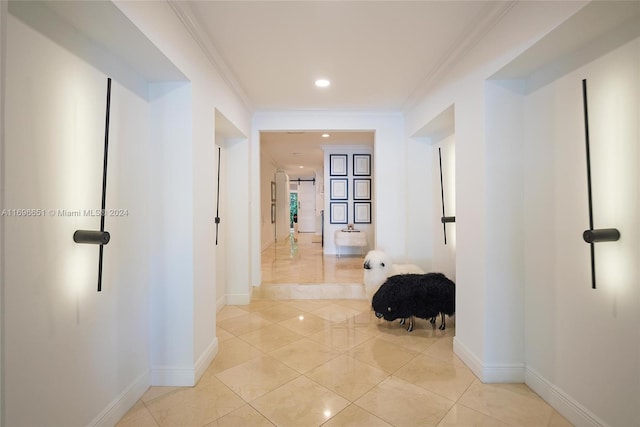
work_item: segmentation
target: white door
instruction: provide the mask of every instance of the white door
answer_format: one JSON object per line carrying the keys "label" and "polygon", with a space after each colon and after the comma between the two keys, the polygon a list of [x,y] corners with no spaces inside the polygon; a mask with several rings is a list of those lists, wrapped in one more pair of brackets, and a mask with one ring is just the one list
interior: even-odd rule
{"label": "white door", "polygon": [[298,198],[299,202],[298,219],[298,226],[299,232],[315,232],[315,222],[316,200],[315,192],[316,188],[313,182],[304,182],[300,181],[298,188]]}

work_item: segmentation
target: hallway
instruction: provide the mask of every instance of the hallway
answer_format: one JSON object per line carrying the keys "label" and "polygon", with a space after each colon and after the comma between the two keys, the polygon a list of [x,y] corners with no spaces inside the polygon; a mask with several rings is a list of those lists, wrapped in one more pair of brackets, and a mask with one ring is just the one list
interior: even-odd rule
{"label": "hallway", "polygon": [[312,233],[297,233],[295,238],[286,239],[271,245],[262,252],[262,285],[285,284],[311,284],[334,283],[362,283],[364,256],[344,256],[339,258],[333,255],[323,255],[320,236],[316,236]]}
{"label": "hallway", "polygon": [[451,351],[456,322],[451,320],[446,331],[439,331],[423,320],[418,320],[413,333],[408,333],[396,322],[390,323],[376,319],[365,300],[262,300],[256,299],[248,306],[226,306],[218,313],[217,324],[219,353],[195,387],[152,387],[119,423],[119,427],[180,427],[267,426],[456,426],[543,426],[564,427],[572,425],[523,384],[482,384]]}
{"label": "hallway", "polygon": [[[367,301],[362,299],[315,299],[314,295],[333,287],[362,286],[362,257],[348,257],[322,256],[320,243],[312,243],[312,234],[301,234],[296,243],[293,239],[270,247],[263,252],[263,288],[255,291],[251,304],[244,306],[225,306],[217,315],[218,354],[195,387],[152,387],[119,423],[119,427],[321,426],[461,426],[478,425],[495,427],[520,426],[543,426],[564,427],[572,425],[523,384],[482,384],[468,368],[452,353],[455,320],[450,319],[446,331],[439,331],[423,320],[418,320],[414,332],[408,333],[396,322],[389,323],[375,318]],[[302,299],[282,299],[291,293],[288,289],[302,287]]]}
{"label": "hallway", "polygon": [[[290,425],[528,425],[639,426],[640,403],[640,1],[361,1],[357,2],[125,1],[7,1],[0,1],[0,369],[0,427],[147,425],[151,426]],[[362,255],[324,256],[309,234],[289,242],[291,199],[286,197],[287,184],[312,178],[314,206],[325,215],[304,231],[323,229],[327,253],[342,251],[340,230],[350,224],[394,259],[451,275],[457,284],[456,315],[443,335],[422,320],[413,334],[374,317],[364,297]],[[619,240],[594,243],[583,238],[601,227],[619,231]],[[318,137],[317,163],[305,161],[306,137]],[[284,143],[282,156],[266,155],[266,135]],[[89,244],[73,237],[79,230],[110,239]],[[279,231],[280,245],[266,246]]]}

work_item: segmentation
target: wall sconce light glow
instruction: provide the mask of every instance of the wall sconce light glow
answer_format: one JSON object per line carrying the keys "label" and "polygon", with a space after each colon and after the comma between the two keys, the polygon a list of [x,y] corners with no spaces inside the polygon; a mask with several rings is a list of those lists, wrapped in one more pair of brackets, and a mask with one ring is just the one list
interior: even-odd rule
{"label": "wall sconce light glow", "polygon": [[319,79],[315,81],[315,85],[318,87],[324,88],[330,86],[330,81],[326,79]]}
{"label": "wall sconce light glow", "polygon": [[325,133],[321,135],[323,138],[327,138],[331,136],[329,135],[331,134]]}
{"label": "wall sconce light glow", "polygon": [[[81,244],[94,244],[99,245],[97,292],[101,292],[102,283],[103,261],[103,252],[104,246],[110,241],[110,234],[105,231],[105,215],[103,214],[101,218],[99,231],[93,230],[76,230],[73,235],[74,242]],[[108,154],[109,131],[110,115],[111,83],[111,78],[107,78],[106,105],[105,135],[104,146],[104,155],[102,185],[102,202],[101,211],[105,213],[106,205],[107,164]]]}
{"label": "wall sconce light glow", "polygon": [[590,143],[589,130],[589,121],[587,97],[587,80],[583,78],[582,86],[585,135],[586,161],[588,203],[589,223],[589,229],[584,231],[583,236],[584,241],[590,245],[591,263],[592,289],[596,289],[596,273],[595,250],[594,243],[599,242],[608,242],[617,241],[621,238],[619,230],[615,228],[599,229],[594,229],[592,190],[591,169]]}
{"label": "wall sconce light glow", "polygon": [[299,168],[302,169],[305,167],[302,165],[300,165]]}
{"label": "wall sconce light glow", "polygon": [[304,319],[304,316],[302,315],[301,315],[297,318],[301,321],[305,320]]}
{"label": "wall sconce light glow", "polygon": [[326,409],[328,410],[323,411],[325,412],[323,413],[326,418],[332,417],[331,416],[332,414],[330,410]]}

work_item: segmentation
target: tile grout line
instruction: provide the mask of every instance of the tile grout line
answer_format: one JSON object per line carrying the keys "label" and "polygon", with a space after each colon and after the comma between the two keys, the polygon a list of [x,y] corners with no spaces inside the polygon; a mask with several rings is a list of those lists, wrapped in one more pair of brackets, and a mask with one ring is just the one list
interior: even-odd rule
{"label": "tile grout line", "polygon": [[[337,349],[338,353],[330,359],[308,370],[304,373],[301,373],[294,368],[286,364],[284,361],[277,359],[269,354],[264,352],[250,343],[245,341],[238,334],[233,336],[242,340],[242,341],[255,348],[259,351],[265,355],[273,358],[279,362],[282,363],[295,371],[298,375],[298,376],[287,382],[275,388],[277,389],[280,388],[302,376],[316,384],[343,398],[349,402],[349,404],[339,412],[335,414],[329,419],[319,425],[325,424],[335,417],[340,413],[350,406],[354,405],[378,419],[381,419],[379,417],[356,404],[355,402],[337,393],[314,380],[308,377],[306,374],[311,371],[343,355],[371,367],[379,370],[380,369],[365,362],[359,360],[349,355],[348,351],[366,342],[375,338],[376,337],[372,335],[369,337],[362,343],[352,346],[347,349],[341,351]],[[275,425],[275,420],[270,419],[270,418],[261,412],[254,406],[250,403],[269,393],[273,391],[273,389],[250,402],[247,401],[238,395],[240,398],[269,421]],[[387,376],[383,379],[375,384],[369,389],[360,396],[364,395],[377,386],[382,382],[388,378],[390,378],[391,374],[389,374],[385,371],[383,371]],[[300,340],[296,340],[295,342],[302,340],[302,339],[307,338],[315,342],[324,346],[324,344],[318,342],[312,339],[307,336],[303,336]],[[304,313],[311,314],[317,316],[315,313],[308,311],[300,309]],[[342,322],[336,322],[322,318],[328,321],[333,325],[337,324]],[[334,352],[334,349],[330,345],[328,348],[326,346],[324,347]],[[282,348],[293,343],[290,343],[278,348]],[[282,321],[288,320],[295,319],[295,316],[290,319],[286,319]],[[318,332],[319,332],[323,329],[319,329]],[[281,322],[279,322],[272,324],[277,324]],[[260,328],[256,330],[263,329],[264,328]],[[264,327],[270,326],[269,324]],[[361,312],[357,314],[363,314]],[[227,387],[226,384],[222,383]],[[313,332],[312,335],[316,332]],[[276,351],[277,349],[272,350]],[[217,377],[217,374],[214,375]],[[221,380],[217,378],[219,381]],[[236,395],[238,394],[234,392]]]}

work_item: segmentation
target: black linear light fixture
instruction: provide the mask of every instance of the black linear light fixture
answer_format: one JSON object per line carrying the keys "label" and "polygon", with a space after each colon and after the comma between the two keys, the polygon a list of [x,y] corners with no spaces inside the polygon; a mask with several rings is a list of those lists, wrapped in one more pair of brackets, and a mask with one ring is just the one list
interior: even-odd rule
{"label": "black linear light fixture", "polygon": [[442,213],[441,221],[443,225],[444,244],[447,245],[446,224],[455,222],[455,216],[446,216],[445,213],[444,190],[443,185],[442,157],[441,153],[441,149],[439,146],[438,150],[439,156],[440,183],[441,191]]}
{"label": "black linear light fixture", "polygon": [[108,146],[109,136],[110,101],[111,93],[111,78],[107,78],[106,114],[103,171],[102,194],[101,210],[100,231],[88,230],[76,230],[73,236],[73,240],[77,243],[94,244],[100,245],[99,252],[98,277],[97,291],[100,292],[102,287],[103,248],[110,240],[110,233],[104,230],[105,226],[106,193],[107,177]]}
{"label": "black linear light fixture", "polygon": [[615,228],[599,229],[594,229],[593,208],[592,197],[591,174],[590,143],[588,116],[587,89],[587,79],[582,80],[583,103],[585,130],[585,140],[586,150],[587,172],[588,204],[589,218],[589,229],[583,232],[583,238],[586,243],[590,244],[591,268],[592,280],[592,289],[596,289],[595,253],[595,249],[594,244],[598,242],[615,241],[619,240],[620,236],[619,230]]}
{"label": "black linear light fixture", "polygon": [[219,216],[220,198],[220,179],[221,149],[222,148],[218,147],[218,154],[217,177],[217,181],[216,212],[215,220],[216,230],[215,245],[218,246],[219,225],[221,221]]}

